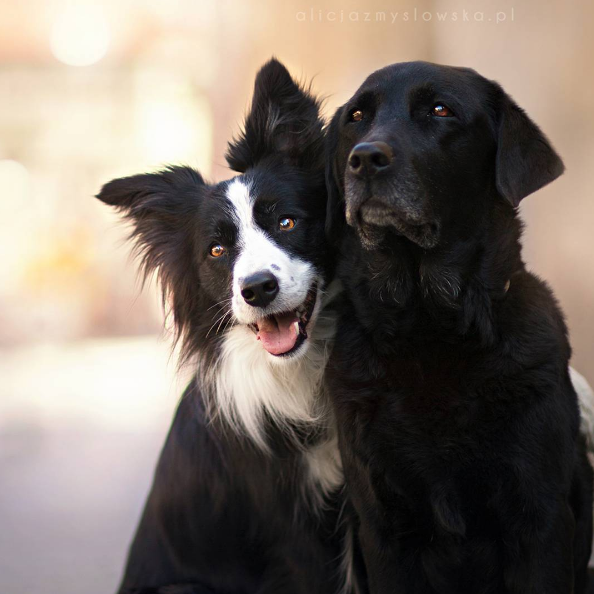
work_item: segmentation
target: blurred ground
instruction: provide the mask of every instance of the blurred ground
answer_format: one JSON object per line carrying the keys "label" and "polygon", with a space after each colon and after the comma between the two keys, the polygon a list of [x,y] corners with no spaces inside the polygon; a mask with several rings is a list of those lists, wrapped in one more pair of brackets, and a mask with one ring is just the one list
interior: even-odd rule
{"label": "blurred ground", "polygon": [[133,338],[89,340],[59,345],[40,345],[0,351],[0,519],[0,594],[108,594],[115,591],[121,573],[127,550],[149,488],[154,467],[178,399],[187,379],[175,378],[175,364],[166,345],[157,335]]}
{"label": "blurred ground", "polygon": [[0,352],[0,515],[2,522],[0,533],[0,594],[107,594],[114,591],[120,576],[127,548],[149,487],[155,462],[184,383],[174,379],[174,361],[169,362],[168,347],[155,336],[130,339],[92,340],[58,346],[44,345]]}

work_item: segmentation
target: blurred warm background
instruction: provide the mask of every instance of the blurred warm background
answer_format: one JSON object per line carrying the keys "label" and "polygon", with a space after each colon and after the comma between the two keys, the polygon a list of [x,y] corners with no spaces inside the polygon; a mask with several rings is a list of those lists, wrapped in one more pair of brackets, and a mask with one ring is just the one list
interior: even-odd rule
{"label": "blurred warm background", "polygon": [[551,282],[566,312],[574,348],[574,365],[594,383],[594,199],[594,80],[592,76],[594,5],[590,0],[466,0],[319,1],[209,0],[4,0],[0,6],[0,486],[0,593],[5,594],[96,594],[114,591],[154,464],[184,379],[176,377],[154,285],[141,293],[117,217],[92,198],[102,183],[114,177],[154,169],[164,163],[188,163],[216,181],[227,176],[223,155],[227,139],[236,131],[248,102],[256,69],[273,54],[286,63],[297,77],[314,79],[314,90],[327,95],[327,114],[349,97],[369,72],[392,62],[419,59],[470,66],[501,83],[547,132],[567,163],[567,175],[528,200],[522,210],[527,222],[525,255],[531,267]]}

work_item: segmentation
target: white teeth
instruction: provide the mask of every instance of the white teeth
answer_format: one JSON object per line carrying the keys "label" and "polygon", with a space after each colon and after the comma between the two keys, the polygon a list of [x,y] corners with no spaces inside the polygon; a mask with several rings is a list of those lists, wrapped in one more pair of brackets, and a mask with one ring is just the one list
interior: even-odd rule
{"label": "white teeth", "polygon": [[299,326],[299,321],[297,321],[293,323],[294,329],[295,329],[295,333],[298,335],[300,331]]}

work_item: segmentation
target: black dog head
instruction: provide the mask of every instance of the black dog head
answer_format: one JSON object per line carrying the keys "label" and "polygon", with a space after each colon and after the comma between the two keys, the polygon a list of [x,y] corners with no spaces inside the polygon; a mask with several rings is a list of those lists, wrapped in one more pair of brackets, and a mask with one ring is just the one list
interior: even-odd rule
{"label": "black dog head", "polygon": [[[210,335],[214,338],[237,326],[243,326],[245,341],[260,339],[268,352],[275,355],[292,345],[291,353],[296,353],[307,337],[303,325],[313,320],[317,288],[321,288],[326,273],[324,253],[324,221],[326,206],[323,145],[324,138],[318,100],[293,80],[284,65],[272,59],[257,74],[251,110],[241,136],[229,145],[227,158],[230,166],[243,175],[215,184],[207,184],[199,173],[188,167],[173,167],[160,172],[113,180],[105,185],[97,197],[120,211],[133,224],[131,237],[135,241],[145,275],[157,270],[164,294],[171,304],[176,328],[186,357],[196,352]],[[303,333],[295,331],[298,322]]]}
{"label": "black dog head", "polygon": [[371,248],[395,236],[403,236],[425,250],[449,243],[451,232],[460,241],[478,230],[477,223],[487,216],[488,195],[507,202],[510,208],[517,207],[523,198],[557,178],[564,170],[563,164],[542,132],[499,86],[469,69],[443,66],[422,62],[412,62],[392,65],[373,73],[346,104],[337,111],[329,128],[328,141],[327,178],[330,194],[327,224],[331,233],[345,216],[348,224],[356,229],[366,247]]}

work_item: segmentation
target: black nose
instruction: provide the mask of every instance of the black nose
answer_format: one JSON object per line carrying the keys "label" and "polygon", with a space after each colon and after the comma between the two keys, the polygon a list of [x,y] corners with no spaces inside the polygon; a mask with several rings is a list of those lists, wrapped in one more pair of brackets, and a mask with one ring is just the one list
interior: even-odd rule
{"label": "black nose", "polygon": [[348,161],[349,170],[353,173],[359,176],[366,176],[370,177],[387,168],[391,161],[393,154],[389,145],[384,142],[376,141],[378,142],[366,142],[357,144],[352,150],[349,156]]}
{"label": "black nose", "polygon": [[244,279],[241,289],[241,294],[247,304],[256,307],[265,307],[271,303],[279,292],[278,280],[273,274],[267,271],[260,271]]}

